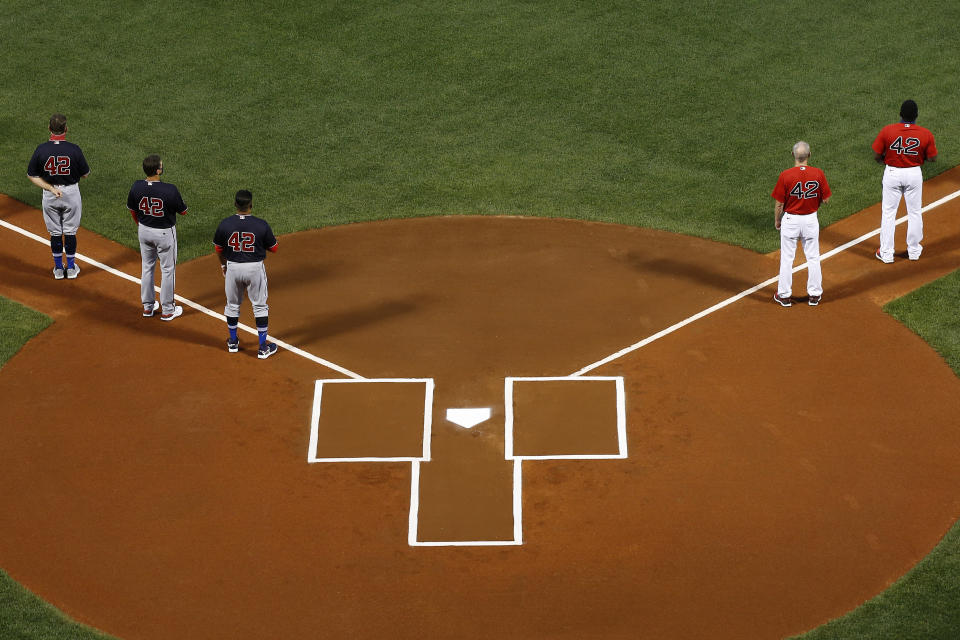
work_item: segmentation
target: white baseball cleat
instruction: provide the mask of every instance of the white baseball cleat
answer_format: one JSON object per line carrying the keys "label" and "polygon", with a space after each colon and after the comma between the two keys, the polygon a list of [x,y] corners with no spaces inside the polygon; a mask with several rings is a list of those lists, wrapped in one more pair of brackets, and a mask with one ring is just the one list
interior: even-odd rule
{"label": "white baseball cleat", "polygon": [[76,279],[80,271],[80,266],[75,264],[73,268],[66,268],[66,279]]}
{"label": "white baseball cleat", "polygon": [[65,275],[65,270],[61,268],[56,268],[56,266],[53,270],[53,274],[55,279],[59,280],[64,279]]}
{"label": "white baseball cleat", "polygon": [[160,317],[162,321],[171,321],[176,318],[183,314],[183,307],[177,304],[173,313],[169,314],[164,314]]}

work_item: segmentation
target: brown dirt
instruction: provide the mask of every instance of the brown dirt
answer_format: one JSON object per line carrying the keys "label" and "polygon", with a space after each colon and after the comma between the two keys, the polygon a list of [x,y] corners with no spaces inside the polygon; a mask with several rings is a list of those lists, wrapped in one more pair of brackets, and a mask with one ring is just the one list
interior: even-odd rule
{"label": "brown dirt", "polygon": [[[69,615],[127,640],[349,637],[354,638],[776,638],[817,626],[877,594],[929,552],[959,515],[960,382],[937,354],[878,307],[960,264],[960,201],[928,213],[923,260],[883,265],[872,258],[873,240],[824,262],[824,304],[780,309],[766,289],[593,372],[625,376],[629,459],[524,461],[522,547],[413,548],[407,545],[411,463],[306,463],[314,380],[340,375],[286,351],[259,362],[246,336],[241,354],[226,353],[222,323],[191,310],[171,324],[139,317],[138,286],[86,265],[77,281],[53,281],[44,246],[0,228],[0,293],[53,316],[55,323],[0,369],[5,420],[0,436],[0,567]],[[510,539],[513,464],[504,460],[503,377],[567,375],[775,274],[778,258],[656,231],[560,220],[452,217],[352,225],[281,237],[281,251],[268,260],[272,334],[367,377],[435,378],[432,461],[421,466],[420,539]],[[179,266],[178,293],[220,312],[224,296],[214,257]],[[79,251],[133,275],[139,272],[138,254],[83,230]],[[878,226],[876,206],[823,231],[823,251]],[[534,439],[553,421],[565,447],[582,437],[583,412],[554,410]],[[42,235],[39,212],[3,197],[0,218]],[[493,419],[468,430],[444,421],[450,407],[493,407]],[[960,188],[960,172],[955,170],[926,183],[926,202]],[[358,398],[359,410],[390,412],[390,402]],[[392,434],[409,450],[409,434]]]}

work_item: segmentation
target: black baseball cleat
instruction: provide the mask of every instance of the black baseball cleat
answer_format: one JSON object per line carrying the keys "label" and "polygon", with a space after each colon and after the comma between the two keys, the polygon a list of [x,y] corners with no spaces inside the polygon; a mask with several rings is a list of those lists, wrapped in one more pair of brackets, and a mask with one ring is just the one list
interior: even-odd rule
{"label": "black baseball cleat", "polygon": [[792,307],[792,299],[789,297],[781,297],[778,293],[773,296],[774,301],[781,305],[783,307]]}
{"label": "black baseball cleat", "polygon": [[268,343],[260,348],[258,352],[258,359],[264,359],[268,358],[277,352],[278,348],[276,344],[272,343]]}
{"label": "black baseball cleat", "polygon": [[812,295],[808,297],[808,306],[818,306],[821,300],[822,295]]}
{"label": "black baseball cleat", "polygon": [[232,340],[228,338],[227,343],[227,348],[230,353],[235,353],[239,351],[239,340]]}

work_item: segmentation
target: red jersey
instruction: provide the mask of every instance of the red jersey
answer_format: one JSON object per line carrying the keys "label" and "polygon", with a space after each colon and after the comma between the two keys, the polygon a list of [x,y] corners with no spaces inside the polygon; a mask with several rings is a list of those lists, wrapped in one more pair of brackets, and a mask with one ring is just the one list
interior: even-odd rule
{"label": "red jersey", "polygon": [[924,127],[911,123],[898,122],[886,126],[882,129],[873,143],[872,148],[875,153],[882,154],[886,165],[897,167],[912,167],[921,166],[927,158],[938,156],[933,134]]}
{"label": "red jersey", "polygon": [[801,165],[786,170],[782,172],[771,195],[778,202],[784,203],[784,210],[788,213],[800,215],[812,214],[817,212],[822,201],[831,196],[831,191],[823,171],[816,167]]}

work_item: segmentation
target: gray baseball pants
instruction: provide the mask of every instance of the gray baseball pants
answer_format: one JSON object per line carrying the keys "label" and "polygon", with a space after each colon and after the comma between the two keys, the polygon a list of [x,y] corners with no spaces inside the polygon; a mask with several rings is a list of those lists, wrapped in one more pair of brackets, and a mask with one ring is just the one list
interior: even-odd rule
{"label": "gray baseball pants", "polygon": [[245,291],[250,299],[255,317],[266,317],[270,311],[267,304],[268,290],[267,277],[263,261],[248,263],[241,263],[228,261],[225,277],[225,284],[226,304],[224,314],[229,317],[238,317],[240,313],[240,306]]}
{"label": "gray baseball pants", "polygon": [[144,309],[151,308],[155,299],[154,273],[156,264],[159,259],[161,270],[161,284],[160,301],[163,315],[175,313],[175,271],[177,259],[177,244],[176,227],[157,229],[140,224],[138,228],[138,233],[142,263],[141,296]]}
{"label": "gray baseball pants", "polygon": [[80,225],[82,210],[82,202],[78,184],[69,185],[57,186],[62,192],[62,197],[58,198],[48,191],[44,190],[42,194],[42,207],[44,223],[50,236],[76,235]]}

